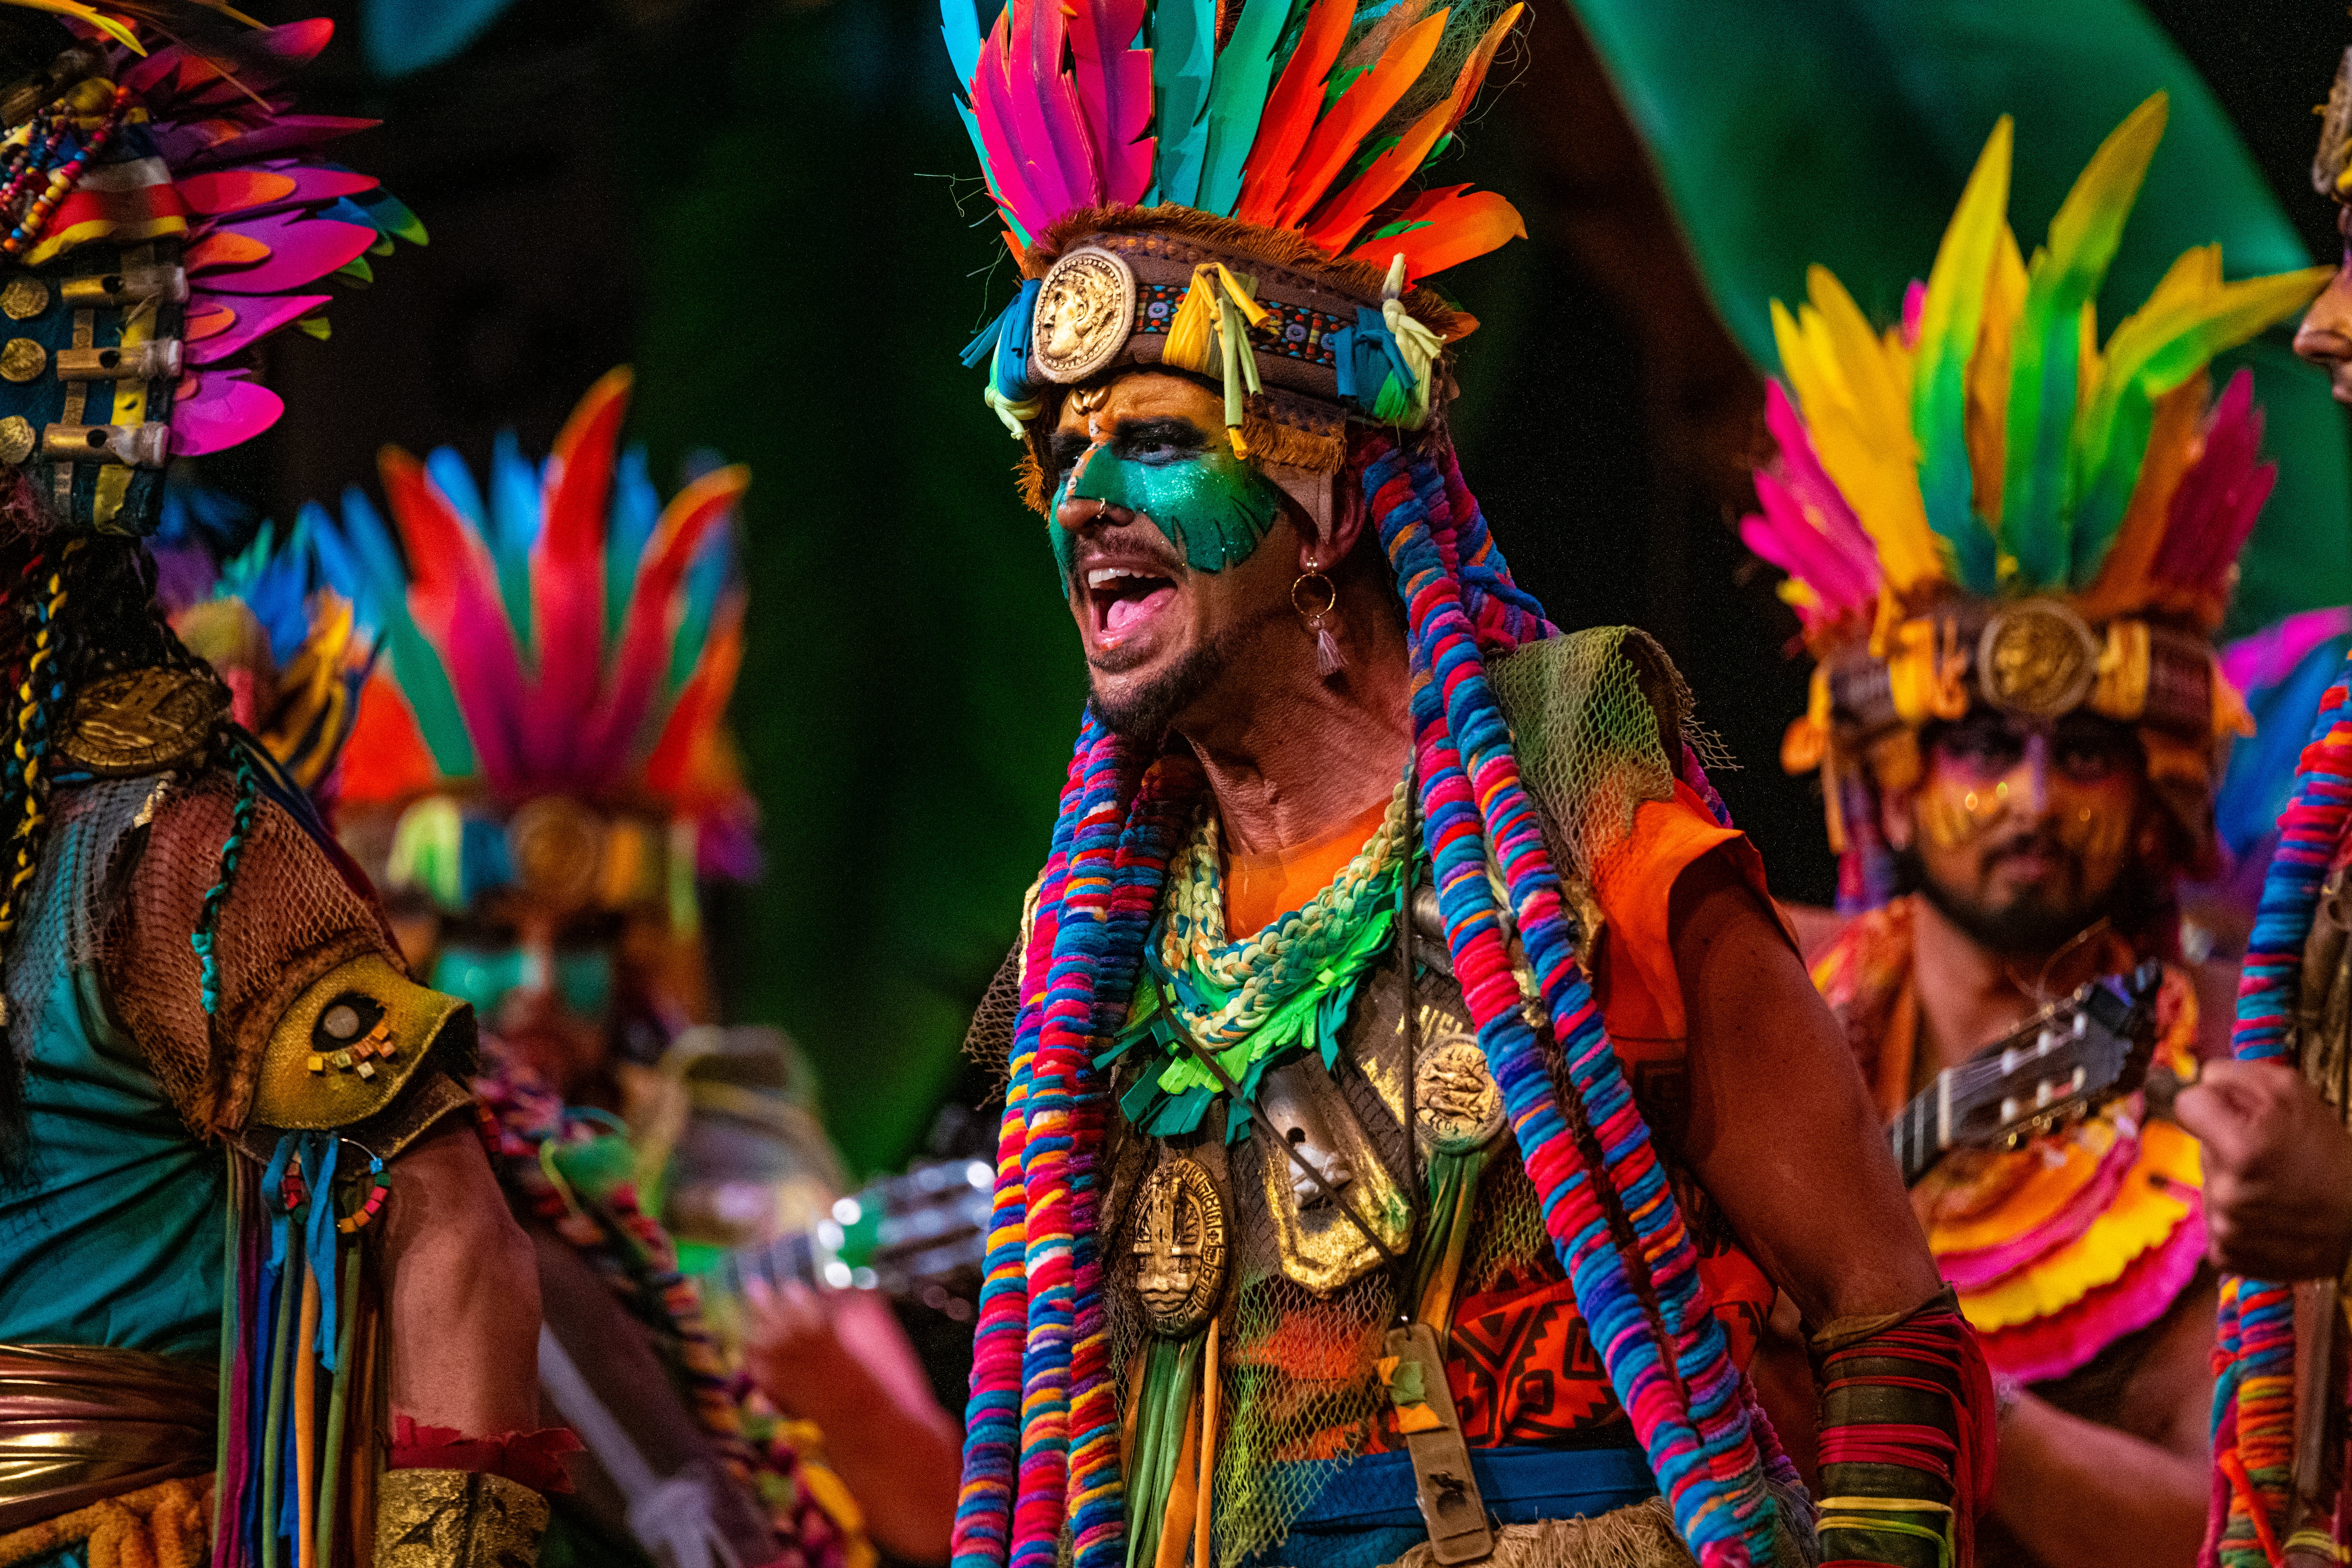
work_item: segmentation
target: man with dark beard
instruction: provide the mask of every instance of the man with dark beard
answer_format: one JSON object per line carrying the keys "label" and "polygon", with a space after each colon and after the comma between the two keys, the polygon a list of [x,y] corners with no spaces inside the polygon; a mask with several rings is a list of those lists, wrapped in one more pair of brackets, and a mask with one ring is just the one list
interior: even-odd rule
{"label": "man with dark beard", "polygon": [[[2165,123],[2161,95],[2137,110],[2093,158],[2029,273],[2006,229],[2011,123],[1995,127],[1925,286],[1915,283],[1902,325],[1879,337],[1836,279],[1816,268],[1798,313],[1775,306],[1787,382],[1767,395],[1777,458],[1756,475],[1763,511],[1742,525],[1749,546],[1784,570],[1817,665],[1809,712],[1790,729],[1783,763],[1821,773],[1847,923],[1814,968],[1885,1117],[1908,1130],[1913,1208],[1996,1373],[2000,1466],[1979,1560],[1999,1564],[2190,1563],[2205,1532],[2215,1280],[2203,1267],[2197,1142],[2134,1092],[2063,1118],[2025,1121],[2033,1107],[2067,1104],[2086,1079],[2047,1079],[2034,1066],[2060,1035],[2042,1025],[2015,1052],[1989,1050],[2076,988],[2179,956],[2175,880],[2213,862],[2212,787],[2221,743],[2245,715],[2212,656],[2238,552],[2270,487],[2244,372],[2213,402],[2204,360],[2294,310],[2319,284],[2315,271],[2223,285],[2217,255],[2183,257],[2155,302],[2093,354],[2078,314],[2048,315],[2047,275],[2077,267],[2093,294],[2111,251],[2083,251],[2086,224],[2119,230]],[[2193,1077],[2199,1017],[2189,974],[2167,962],[2154,994],[2156,1070]],[[2024,1141],[1963,1138],[1971,1096]],[[2076,404],[2086,413],[2072,428],[2032,410]],[[1853,387],[1907,390],[1858,412]],[[2175,356],[2161,384],[2140,370],[2156,353]]]}

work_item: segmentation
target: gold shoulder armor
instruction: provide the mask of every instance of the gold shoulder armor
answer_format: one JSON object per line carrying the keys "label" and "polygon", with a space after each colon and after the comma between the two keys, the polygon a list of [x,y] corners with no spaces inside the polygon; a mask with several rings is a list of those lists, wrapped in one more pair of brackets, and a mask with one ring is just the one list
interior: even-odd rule
{"label": "gold shoulder armor", "polygon": [[435,1046],[445,1038],[470,1048],[475,1025],[471,1005],[407,980],[382,954],[367,953],[339,964],[310,985],[281,1016],[265,1047],[249,1121],[284,1131],[351,1128],[386,1110],[409,1085]]}

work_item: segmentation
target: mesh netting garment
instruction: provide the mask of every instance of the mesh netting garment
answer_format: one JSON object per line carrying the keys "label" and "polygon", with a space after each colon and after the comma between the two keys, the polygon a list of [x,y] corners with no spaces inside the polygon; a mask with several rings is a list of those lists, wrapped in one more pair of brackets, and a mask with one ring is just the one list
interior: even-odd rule
{"label": "mesh netting garment", "polygon": [[237,1129],[244,1121],[269,1034],[292,1003],[329,971],[361,955],[378,954],[405,973],[396,949],[370,900],[346,880],[320,844],[266,795],[257,802],[238,868],[219,917],[220,1003],[216,1018],[208,1021],[203,1005],[201,967],[189,938],[198,928],[205,895],[220,879],[222,848],[230,832],[236,783],[229,770],[213,767],[161,790],[142,843],[128,846],[100,950],[109,995],[173,1105],[199,1135]]}
{"label": "mesh netting garment", "polygon": [[5,971],[9,1042],[20,1060],[30,1059],[61,972],[69,966],[92,964],[100,951],[104,916],[126,836],[136,826],[161,781],[148,777],[57,788],[50,796],[48,837],[26,906],[26,919],[10,948]]}
{"label": "mesh netting garment", "polygon": [[1487,679],[1510,726],[1522,783],[1541,811],[1547,847],[1560,872],[1592,881],[1604,857],[1630,837],[1640,803],[1672,798],[1683,744],[1688,742],[1710,766],[1724,764],[1717,742],[1692,721],[1692,699],[1687,687],[1657,642],[1636,628],[1598,626],[1533,643],[1487,666]]}

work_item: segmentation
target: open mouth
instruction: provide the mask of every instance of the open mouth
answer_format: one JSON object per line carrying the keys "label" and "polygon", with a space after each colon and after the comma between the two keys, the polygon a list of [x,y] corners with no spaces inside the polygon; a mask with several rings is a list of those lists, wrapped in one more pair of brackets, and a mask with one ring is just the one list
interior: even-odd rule
{"label": "open mouth", "polygon": [[1107,566],[1089,567],[1084,574],[1087,595],[1093,613],[1095,640],[1102,647],[1113,646],[1132,635],[1175,598],[1176,584],[1173,579],[1141,567]]}

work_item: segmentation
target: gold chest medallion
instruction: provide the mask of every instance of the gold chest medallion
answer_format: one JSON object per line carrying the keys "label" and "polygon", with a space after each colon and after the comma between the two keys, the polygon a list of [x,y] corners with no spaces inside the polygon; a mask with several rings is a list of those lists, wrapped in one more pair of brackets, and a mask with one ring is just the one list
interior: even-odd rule
{"label": "gold chest medallion", "polygon": [[1135,1285],[1153,1332],[1167,1338],[1184,1338],[1202,1328],[1214,1313],[1226,1272],[1227,1232],[1223,1202],[1207,1172],[1197,1162],[1180,1156],[1167,1159],[1146,1177],[1138,1202],[1132,1253],[1140,1259]]}
{"label": "gold chest medallion", "polygon": [[58,753],[68,766],[102,777],[130,777],[163,771],[202,751],[228,710],[228,690],[210,675],[158,667],[103,676],[86,684],[76,693],[69,719],[58,742]]}

